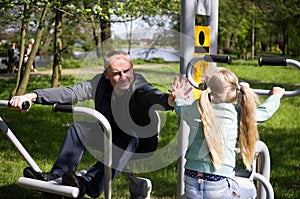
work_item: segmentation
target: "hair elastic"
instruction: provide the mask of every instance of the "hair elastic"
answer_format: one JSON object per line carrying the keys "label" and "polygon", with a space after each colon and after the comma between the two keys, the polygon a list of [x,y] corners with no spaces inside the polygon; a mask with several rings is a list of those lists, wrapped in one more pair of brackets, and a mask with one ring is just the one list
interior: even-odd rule
{"label": "hair elastic", "polygon": [[238,85],[241,87],[239,88],[244,87],[250,88],[250,84],[246,82],[240,82]]}
{"label": "hair elastic", "polygon": [[211,90],[208,86],[206,89],[208,92],[209,93],[211,93]]}

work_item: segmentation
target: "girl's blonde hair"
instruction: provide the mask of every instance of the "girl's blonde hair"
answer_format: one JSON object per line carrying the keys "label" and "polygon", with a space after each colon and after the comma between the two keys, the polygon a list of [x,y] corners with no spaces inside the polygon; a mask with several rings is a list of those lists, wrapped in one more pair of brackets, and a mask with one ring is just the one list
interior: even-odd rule
{"label": "girl's blonde hair", "polygon": [[222,139],[219,128],[216,122],[212,111],[212,107],[211,103],[231,103],[237,100],[238,95],[240,94],[240,104],[239,139],[238,143],[245,166],[249,171],[251,168],[254,151],[254,146],[255,142],[258,138],[258,133],[255,118],[256,105],[258,101],[257,95],[248,87],[244,86],[240,87],[238,83],[238,79],[234,73],[227,69],[219,67],[207,72],[204,82],[208,88],[202,92],[199,100],[200,118],[202,120],[205,140],[209,149],[211,159],[214,167],[218,169],[222,163],[223,158],[222,149]]}

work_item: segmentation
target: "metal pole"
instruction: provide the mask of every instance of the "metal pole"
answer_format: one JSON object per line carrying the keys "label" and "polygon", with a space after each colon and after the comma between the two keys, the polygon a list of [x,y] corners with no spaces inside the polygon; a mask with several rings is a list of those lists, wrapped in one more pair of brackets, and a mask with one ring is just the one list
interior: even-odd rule
{"label": "metal pole", "polygon": [[[194,42],[195,16],[195,9],[197,4],[196,0],[181,0],[181,6],[182,10],[181,21],[180,52],[181,56],[180,61],[180,73],[184,75],[189,61],[193,58],[194,52]],[[184,185],[183,181],[184,173],[184,168],[185,160],[183,156],[187,148],[188,144],[188,135],[189,129],[186,123],[181,119],[179,128],[178,143],[179,147],[178,151],[179,155],[178,164],[178,173],[177,194],[178,198],[184,198]],[[189,98],[192,99],[194,98]]]}
{"label": "metal pole", "polygon": [[104,131],[104,182],[104,198],[107,199],[111,199],[112,191],[112,175],[111,171],[112,165],[112,132],[110,124],[106,118],[99,112],[94,109],[89,108],[85,107],[79,107],[75,106],[74,108],[73,106],[73,112],[74,114],[78,114],[90,116],[97,119]]}
{"label": "metal pole", "polygon": [[210,54],[214,55],[218,54],[217,52],[217,48],[218,42],[217,44],[218,38],[218,24],[219,6],[219,0],[211,0],[211,5],[210,3],[211,8],[210,17],[209,15],[207,19],[208,25],[209,26],[210,26],[211,33],[210,34]]}
{"label": "metal pole", "polygon": [[[269,182],[270,176],[271,164],[270,160],[270,156],[268,148],[265,143],[261,141],[257,141],[255,144],[255,152],[258,154],[260,158],[258,162],[258,168],[254,170],[257,170],[256,173],[260,173],[265,178],[267,182]],[[269,186],[265,185],[266,183],[263,184],[265,189],[262,189],[262,185],[259,183],[258,182],[257,189],[257,194],[258,198],[262,199],[267,198],[271,198],[270,194],[271,195],[273,195],[273,190],[272,186]],[[266,193],[268,193],[268,197],[266,197]]]}
{"label": "metal pole", "polygon": [[77,187],[73,187],[64,185],[61,185],[61,181],[59,184],[54,181],[44,181],[28,178],[24,177],[20,177],[18,180],[18,184],[21,186],[26,188],[54,194],[61,196],[69,197],[73,198],[77,198],[79,194],[79,190]]}
{"label": "metal pole", "polygon": [[28,164],[29,164],[31,168],[37,172],[41,172],[41,169],[39,167],[27,151],[16,137],[13,133],[8,127],[2,118],[0,116],[0,129],[2,129],[3,133],[9,138],[14,145],[24,158]]}

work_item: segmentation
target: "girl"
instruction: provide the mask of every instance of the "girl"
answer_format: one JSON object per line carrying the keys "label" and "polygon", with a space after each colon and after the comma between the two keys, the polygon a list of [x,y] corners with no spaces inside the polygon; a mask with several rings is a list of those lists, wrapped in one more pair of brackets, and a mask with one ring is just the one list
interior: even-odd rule
{"label": "girl", "polygon": [[[176,76],[172,86],[173,89],[172,94],[175,99],[174,104],[175,111],[182,119],[186,121],[190,128],[189,141],[189,146],[185,155],[186,160],[185,169],[185,191],[186,197],[192,199],[205,198],[209,199],[226,198],[244,198],[245,194],[234,179],[234,171],[236,158],[235,151],[237,145],[240,149],[243,161],[247,169],[250,171],[254,152],[254,144],[258,137],[256,122],[262,122],[270,118],[278,108],[280,103],[280,99],[284,93],[284,89],[277,87],[273,88],[273,95],[268,98],[262,105],[256,107],[258,100],[254,92],[248,87],[239,85],[237,77],[230,70],[223,68],[215,68],[207,73],[204,77],[203,81],[207,89],[201,92],[200,99],[190,104],[184,99],[187,94],[191,89],[186,87],[187,82],[184,75],[180,80]],[[239,97],[238,104],[234,104]],[[255,195],[249,197],[255,197]]]}

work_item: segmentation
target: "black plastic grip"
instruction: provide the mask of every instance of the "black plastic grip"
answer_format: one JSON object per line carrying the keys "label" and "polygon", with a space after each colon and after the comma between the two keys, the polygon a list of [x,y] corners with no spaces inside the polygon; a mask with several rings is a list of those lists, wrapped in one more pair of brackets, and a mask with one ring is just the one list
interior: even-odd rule
{"label": "black plastic grip", "polygon": [[213,55],[205,55],[204,58],[205,61],[210,62],[223,63],[232,64],[232,60],[231,56],[214,55]]}
{"label": "black plastic grip", "polygon": [[258,60],[259,67],[260,66],[264,65],[279,66],[287,66],[286,58],[282,57],[271,57],[273,58],[267,57],[269,58],[265,57],[260,57]]}
{"label": "black plastic grip", "polygon": [[25,110],[29,109],[30,105],[30,102],[28,101],[26,101],[22,103],[22,110]]}
{"label": "black plastic grip", "polygon": [[73,111],[73,107],[72,105],[58,104],[54,104],[53,107],[53,111],[56,112],[61,112],[72,113]]}

